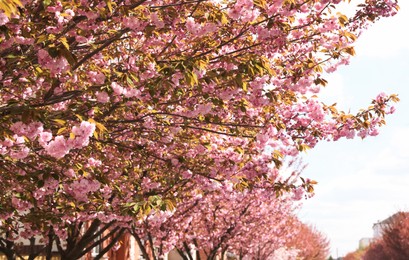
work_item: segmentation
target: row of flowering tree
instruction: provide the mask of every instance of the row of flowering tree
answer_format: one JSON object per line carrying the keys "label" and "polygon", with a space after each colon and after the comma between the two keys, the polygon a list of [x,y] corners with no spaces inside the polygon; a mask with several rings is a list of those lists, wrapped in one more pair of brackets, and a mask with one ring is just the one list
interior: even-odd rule
{"label": "row of flowering tree", "polygon": [[[382,17],[393,15],[398,8],[395,0],[368,0],[358,7],[355,15],[348,17],[334,10],[341,0],[185,0],[107,0],[103,1],[81,0],[66,1],[46,0],[1,0],[0,9],[0,250],[12,260],[18,255],[16,240],[27,238],[34,247],[41,236],[43,246],[37,252],[50,252],[53,245],[57,247],[63,259],[77,259],[97,245],[96,237],[109,242],[103,252],[114,246],[116,240],[131,229],[137,233],[143,220],[152,214],[176,214],[196,196],[220,196],[212,191],[227,187],[251,196],[283,195],[300,187],[311,191],[314,182],[304,181],[300,186],[284,180],[279,169],[284,159],[296,158],[299,153],[313,147],[321,140],[336,140],[347,137],[376,135],[385,115],[394,111],[389,102],[398,100],[396,96],[379,95],[368,108],[354,114],[338,111],[335,105],[324,105],[315,95],[327,82],[323,77],[324,71],[332,72],[340,65],[347,64],[350,56],[354,54],[353,43],[367,26]],[[211,254],[219,243],[218,250],[226,247],[227,233],[223,241],[205,246]],[[272,188],[265,191],[252,190],[259,183],[269,183]]]}
{"label": "row of flowering tree", "polygon": [[[295,256],[303,256],[303,259],[326,259],[328,252],[328,242],[324,236],[312,228],[302,223],[296,218],[295,211],[299,205],[294,203],[301,199],[305,194],[302,187],[298,187],[290,193],[277,197],[272,184],[259,181],[252,189],[239,190],[231,184],[217,185],[211,184],[212,188],[204,193],[193,192],[194,196],[185,197],[174,211],[154,212],[143,218],[131,229],[131,234],[137,239],[145,258],[156,258],[175,248],[183,259],[214,259],[227,253],[235,255],[239,259],[273,259],[277,250],[282,250]],[[144,243],[147,239],[149,243]]]}

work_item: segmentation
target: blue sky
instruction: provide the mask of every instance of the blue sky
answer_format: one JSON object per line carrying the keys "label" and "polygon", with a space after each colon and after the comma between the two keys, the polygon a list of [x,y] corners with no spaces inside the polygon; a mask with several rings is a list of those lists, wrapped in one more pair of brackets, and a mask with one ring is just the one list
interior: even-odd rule
{"label": "blue sky", "polygon": [[387,125],[381,129],[379,136],[365,139],[343,140],[336,142],[322,142],[304,156],[304,162],[309,165],[302,175],[318,181],[315,197],[306,201],[299,215],[305,221],[314,225],[329,237],[332,246],[331,250],[332,256],[341,256],[356,249],[360,238],[372,236],[372,225],[379,220],[382,220],[399,210],[409,210],[409,35],[408,31],[409,21],[409,1],[400,1],[401,10],[396,16],[382,20],[373,26],[357,41],[356,48],[357,55],[351,59],[351,64],[328,76],[329,85],[322,93],[324,99],[329,103],[337,102],[343,111],[355,111],[367,107],[373,98],[380,92],[399,94],[401,101],[397,105],[397,112],[387,118]]}

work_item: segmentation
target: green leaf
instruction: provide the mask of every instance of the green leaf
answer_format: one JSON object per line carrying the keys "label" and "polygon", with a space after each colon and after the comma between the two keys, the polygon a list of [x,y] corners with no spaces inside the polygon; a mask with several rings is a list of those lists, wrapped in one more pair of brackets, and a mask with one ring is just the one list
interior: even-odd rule
{"label": "green leaf", "polygon": [[65,131],[66,131],[67,127],[63,127],[61,128],[57,131],[57,135],[59,135]]}
{"label": "green leaf", "polygon": [[62,119],[53,119],[53,121],[62,126],[66,124],[66,121]]}
{"label": "green leaf", "polygon": [[266,1],[264,0],[254,0],[253,2],[255,3],[253,4],[260,7],[263,8],[266,6]]}
{"label": "green leaf", "polygon": [[186,71],[184,76],[186,83],[187,84],[191,87],[192,87],[198,84],[198,79],[196,74],[192,71]]}
{"label": "green leaf", "polygon": [[69,45],[67,41],[66,37],[62,37],[61,36],[60,41],[67,50],[71,49],[69,47]]}
{"label": "green leaf", "polygon": [[43,3],[44,7],[47,7],[51,4],[52,0],[43,0]]}

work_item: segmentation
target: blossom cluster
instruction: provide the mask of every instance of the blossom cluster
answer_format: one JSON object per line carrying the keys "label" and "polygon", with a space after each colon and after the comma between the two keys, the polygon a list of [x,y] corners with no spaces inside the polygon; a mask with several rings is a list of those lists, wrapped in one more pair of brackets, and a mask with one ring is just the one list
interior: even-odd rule
{"label": "blossom cluster", "polygon": [[89,139],[93,134],[95,130],[95,124],[83,120],[80,125],[72,128],[73,137],[66,138],[62,135],[58,135],[54,137],[50,131],[44,130],[43,124],[40,122],[33,122],[26,124],[20,121],[13,124],[9,129],[15,133],[11,138],[7,138],[0,142],[0,153],[3,155],[8,154],[15,159],[23,159],[29,156],[30,150],[28,143],[37,141],[47,154],[57,159],[61,158],[68,154],[70,150],[83,148],[89,144]]}

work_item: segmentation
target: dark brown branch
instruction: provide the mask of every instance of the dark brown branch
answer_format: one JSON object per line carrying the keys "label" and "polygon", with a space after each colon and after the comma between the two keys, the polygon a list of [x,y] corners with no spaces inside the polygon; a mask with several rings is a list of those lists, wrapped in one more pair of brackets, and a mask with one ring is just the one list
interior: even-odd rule
{"label": "dark brown branch", "polygon": [[198,3],[206,1],[207,0],[196,0],[194,1],[189,1],[178,3],[169,4],[160,6],[152,6],[149,8],[154,9],[163,9],[163,8],[179,6],[190,4]]}
{"label": "dark brown branch", "polygon": [[121,30],[117,33],[117,34],[109,39],[103,44],[99,47],[86,55],[72,67],[72,70],[76,70],[79,67],[89,59],[93,56],[97,54],[104,49],[110,45],[114,42],[120,39],[122,35],[132,30],[128,28],[126,28]]}

